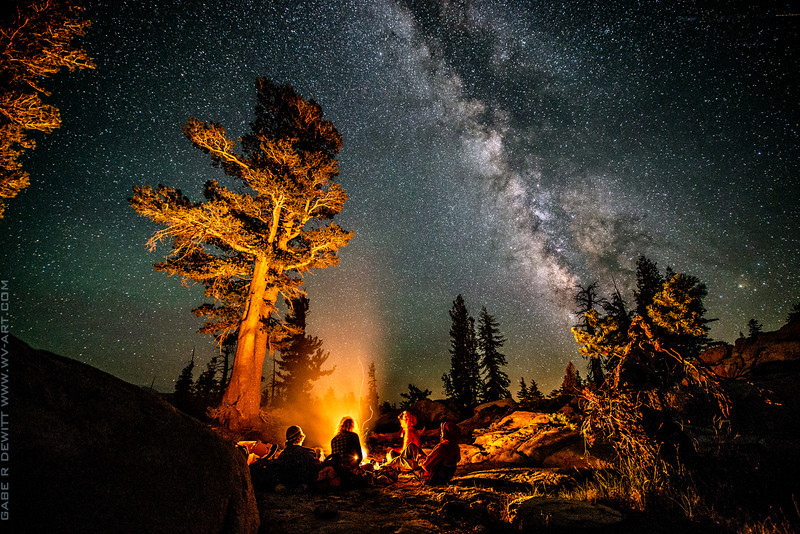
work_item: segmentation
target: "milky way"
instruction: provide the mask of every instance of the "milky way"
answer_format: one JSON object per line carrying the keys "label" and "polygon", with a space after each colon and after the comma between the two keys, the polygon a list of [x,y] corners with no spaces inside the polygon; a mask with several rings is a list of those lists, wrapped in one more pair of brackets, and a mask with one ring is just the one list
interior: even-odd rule
{"label": "milky way", "polygon": [[722,13],[684,2],[645,8],[638,2],[398,2],[365,0],[346,2],[91,2],[86,13],[93,23],[85,46],[98,65],[95,71],[60,75],[49,83],[64,126],[40,141],[26,161],[33,184],[9,206],[3,228],[2,278],[10,280],[14,310],[12,332],[33,345],[85,361],[130,381],[168,390],[195,346],[201,364],[216,352],[189,311],[202,301],[202,288],[187,288],[151,268],[167,251],[148,252],[143,244],[156,227],[133,212],[126,202],[134,185],[166,183],[199,200],[204,180],[221,177],[205,156],[182,137],[180,127],[191,116],[222,123],[232,135],[243,135],[252,116],[255,76],[265,76],[319,102],[344,137],[340,181],[350,196],[339,222],[356,233],[339,266],[309,277],[310,333],[322,337],[338,370],[333,380],[353,388],[362,363],[377,362],[384,398],[394,401],[409,382],[442,395],[440,376],[448,370],[448,309],[460,293],[475,317],[485,305],[505,334],[509,376],[535,378],[545,392],[557,386],[568,361],[580,359],[570,333],[575,285],[598,280],[606,293],[616,284],[630,300],[635,260],[640,254],[706,282],[713,338],[731,343],[751,317],[776,330],[800,296],[798,218],[798,16],[783,6]]}

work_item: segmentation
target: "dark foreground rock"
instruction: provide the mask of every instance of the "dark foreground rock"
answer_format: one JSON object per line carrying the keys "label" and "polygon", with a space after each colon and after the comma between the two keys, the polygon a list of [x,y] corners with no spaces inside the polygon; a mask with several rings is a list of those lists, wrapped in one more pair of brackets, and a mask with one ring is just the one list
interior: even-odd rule
{"label": "dark foreground rock", "polygon": [[10,512],[14,532],[112,533],[256,533],[260,518],[243,456],[201,423],[180,413],[153,394],[89,366],[47,352],[34,350],[18,340],[12,340],[10,357],[12,470]]}
{"label": "dark foreground rock", "polygon": [[604,529],[612,525],[619,525],[623,520],[623,515],[618,511],[603,505],[581,501],[558,498],[536,498],[532,497],[517,503],[513,511],[513,524],[522,533],[532,533],[545,531],[558,532],[583,532]]}

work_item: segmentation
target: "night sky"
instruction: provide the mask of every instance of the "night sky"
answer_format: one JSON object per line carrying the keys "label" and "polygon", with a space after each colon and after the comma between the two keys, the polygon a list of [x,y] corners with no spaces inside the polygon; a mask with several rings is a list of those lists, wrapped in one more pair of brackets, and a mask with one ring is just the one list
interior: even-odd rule
{"label": "night sky", "polygon": [[630,302],[636,257],[641,254],[705,281],[712,338],[731,343],[754,317],[769,331],[779,328],[800,296],[798,134],[799,10],[785,2],[738,12],[714,10],[696,2],[360,1],[160,1],[88,2],[87,16],[93,21],[85,45],[98,69],[56,76],[47,82],[64,123],[25,157],[32,185],[10,203],[1,225],[3,257],[0,276],[10,282],[13,333],[31,345],[87,362],[133,383],[168,391],[194,349],[201,368],[216,352],[212,339],[195,333],[202,323],[189,312],[203,301],[202,287],[186,288],[151,267],[167,253],[167,247],[149,253],[144,244],[157,226],[134,212],[126,202],[134,185],[170,185],[199,201],[205,180],[226,177],[180,133],[189,116],[222,123],[233,137],[245,134],[253,115],[256,76],[292,84],[303,97],[315,99],[343,136],[340,181],[350,197],[336,222],[356,233],[338,265],[306,279],[311,305],[308,333],[322,337],[337,369],[332,382],[339,391],[358,389],[363,367],[376,362],[383,400],[397,401],[410,382],[442,398],[441,375],[449,370],[449,309],[459,292],[476,318],[484,305],[500,324],[514,393],[520,377],[534,378],[545,393],[559,385],[568,360],[586,370],[570,331],[575,285],[599,280],[606,295],[616,282]]}

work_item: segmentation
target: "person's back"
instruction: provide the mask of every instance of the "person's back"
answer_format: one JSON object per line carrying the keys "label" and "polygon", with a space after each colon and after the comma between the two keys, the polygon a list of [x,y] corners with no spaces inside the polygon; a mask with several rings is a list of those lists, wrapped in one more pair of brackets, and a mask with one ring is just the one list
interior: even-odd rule
{"label": "person's back", "polygon": [[278,467],[280,482],[288,487],[295,487],[303,484],[310,485],[315,482],[321,465],[316,452],[312,449],[302,446],[305,436],[299,427],[294,426],[287,430],[287,439],[286,446],[275,461]]}
{"label": "person's back", "polygon": [[337,429],[337,433],[331,441],[332,456],[344,467],[351,469],[358,467],[363,458],[360,440],[356,430],[355,420],[351,416],[346,416],[341,419]]}
{"label": "person's back", "polygon": [[343,465],[352,468],[357,467],[363,458],[359,436],[354,432],[347,430],[341,430],[331,439],[331,446],[332,454],[338,456]]}

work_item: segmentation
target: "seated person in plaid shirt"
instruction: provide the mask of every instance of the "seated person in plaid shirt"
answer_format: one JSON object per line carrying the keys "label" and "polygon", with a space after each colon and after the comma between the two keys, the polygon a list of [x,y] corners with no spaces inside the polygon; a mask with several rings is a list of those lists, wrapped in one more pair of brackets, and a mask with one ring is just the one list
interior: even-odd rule
{"label": "seated person in plaid shirt", "polygon": [[355,422],[353,418],[349,416],[345,416],[340,421],[337,434],[331,439],[331,445],[332,455],[336,455],[342,466],[352,469],[358,468],[363,458],[362,450],[359,437],[355,430]]}

